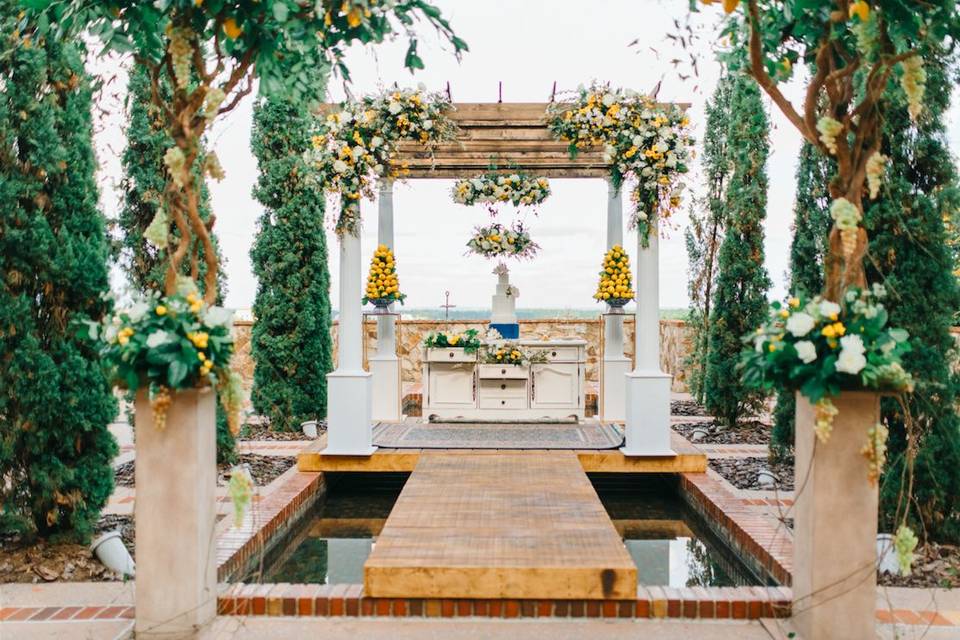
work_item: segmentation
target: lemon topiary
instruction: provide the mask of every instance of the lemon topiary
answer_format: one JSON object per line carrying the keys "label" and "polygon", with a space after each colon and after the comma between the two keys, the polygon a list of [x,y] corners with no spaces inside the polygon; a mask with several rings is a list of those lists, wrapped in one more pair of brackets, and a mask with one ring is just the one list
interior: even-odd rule
{"label": "lemon topiary", "polygon": [[613,307],[621,307],[634,298],[634,292],[632,286],[632,279],[628,255],[620,245],[616,245],[605,253],[597,289],[594,295],[595,300],[606,302]]}
{"label": "lemon topiary", "polygon": [[393,302],[398,302],[402,303],[406,296],[399,291],[399,284],[393,252],[385,245],[381,244],[374,253],[371,263],[367,280],[366,293],[363,299],[364,304],[369,302],[379,307],[384,307]]}

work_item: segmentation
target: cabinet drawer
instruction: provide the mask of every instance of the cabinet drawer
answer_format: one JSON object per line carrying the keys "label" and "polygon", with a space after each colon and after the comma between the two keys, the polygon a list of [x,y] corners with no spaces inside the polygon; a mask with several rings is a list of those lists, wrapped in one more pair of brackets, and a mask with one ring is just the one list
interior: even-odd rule
{"label": "cabinet drawer", "polygon": [[529,367],[510,365],[483,364],[478,366],[478,376],[482,379],[521,379],[526,380],[529,376]]}
{"label": "cabinet drawer", "polygon": [[481,397],[479,401],[479,409],[526,409],[527,405],[526,398],[495,398],[497,397],[487,398]]}
{"label": "cabinet drawer", "polygon": [[580,347],[571,346],[552,346],[544,349],[547,360],[551,362],[578,362],[582,360]]}
{"label": "cabinet drawer", "polygon": [[508,379],[496,380],[485,379],[480,381],[479,391],[481,400],[491,398],[526,398],[527,394],[527,380]]}
{"label": "cabinet drawer", "polygon": [[428,362],[474,362],[478,359],[476,352],[467,353],[463,348],[443,348],[441,349],[427,349],[426,358]]}

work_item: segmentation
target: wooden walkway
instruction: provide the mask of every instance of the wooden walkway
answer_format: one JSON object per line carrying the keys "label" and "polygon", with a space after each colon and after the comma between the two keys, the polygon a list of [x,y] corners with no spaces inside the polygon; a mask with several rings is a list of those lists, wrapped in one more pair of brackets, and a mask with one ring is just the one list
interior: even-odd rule
{"label": "wooden walkway", "polygon": [[365,593],[373,597],[460,598],[635,599],[638,572],[574,452],[553,451],[531,456],[521,452],[501,452],[495,455],[424,451],[384,526],[365,566]]}
{"label": "wooden walkway", "polygon": [[[421,455],[428,452],[463,453],[477,455],[497,455],[516,454],[536,457],[566,452],[537,449],[520,450],[502,449],[446,449],[440,450],[379,448],[370,456],[326,456],[323,452],[326,446],[326,434],[301,451],[298,457],[299,471],[312,472],[360,471],[367,472],[411,472],[416,468]],[[677,455],[672,457],[626,457],[618,450],[569,450],[578,459],[583,470],[589,473],[601,472],[614,473],[701,473],[706,471],[708,456],[677,434],[671,433],[671,446]]]}

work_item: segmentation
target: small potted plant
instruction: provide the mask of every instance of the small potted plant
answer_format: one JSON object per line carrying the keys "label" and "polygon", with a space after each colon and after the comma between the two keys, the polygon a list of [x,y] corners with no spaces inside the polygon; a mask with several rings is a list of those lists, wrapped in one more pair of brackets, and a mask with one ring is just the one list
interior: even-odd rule
{"label": "small potted plant", "polygon": [[364,304],[371,303],[377,308],[378,312],[384,312],[394,301],[402,304],[406,296],[399,291],[399,284],[393,252],[386,245],[380,244],[376,250],[372,258],[368,275],[365,295],[362,300]]}
{"label": "small potted plant", "polygon": [[605,253],[596,293],[592,296],[598,301],[606,302],[614,310],[619,310],[635,297],[632,287],[632,278],[628,256],[621,245],[616,245]]}

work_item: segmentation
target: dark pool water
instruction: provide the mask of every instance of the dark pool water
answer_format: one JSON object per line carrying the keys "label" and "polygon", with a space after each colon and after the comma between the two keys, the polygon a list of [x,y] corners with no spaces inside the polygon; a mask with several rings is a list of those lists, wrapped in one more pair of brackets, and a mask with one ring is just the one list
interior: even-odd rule
{"label": "dark pool water", "polygon": [[[675,483],[662,477],[621,475],[591,476],[600,498],[638,568],[638,583],[649,586],[727,586],[760,584],[730,551],[716,540],[699,518],[676,494]],[[281,547],[271,555],[263,581],[275,583],[359,584],[363,582],[363,566],[405,480],[402,474],[342,474],[329,476],[327,497],[304,520]]]}

